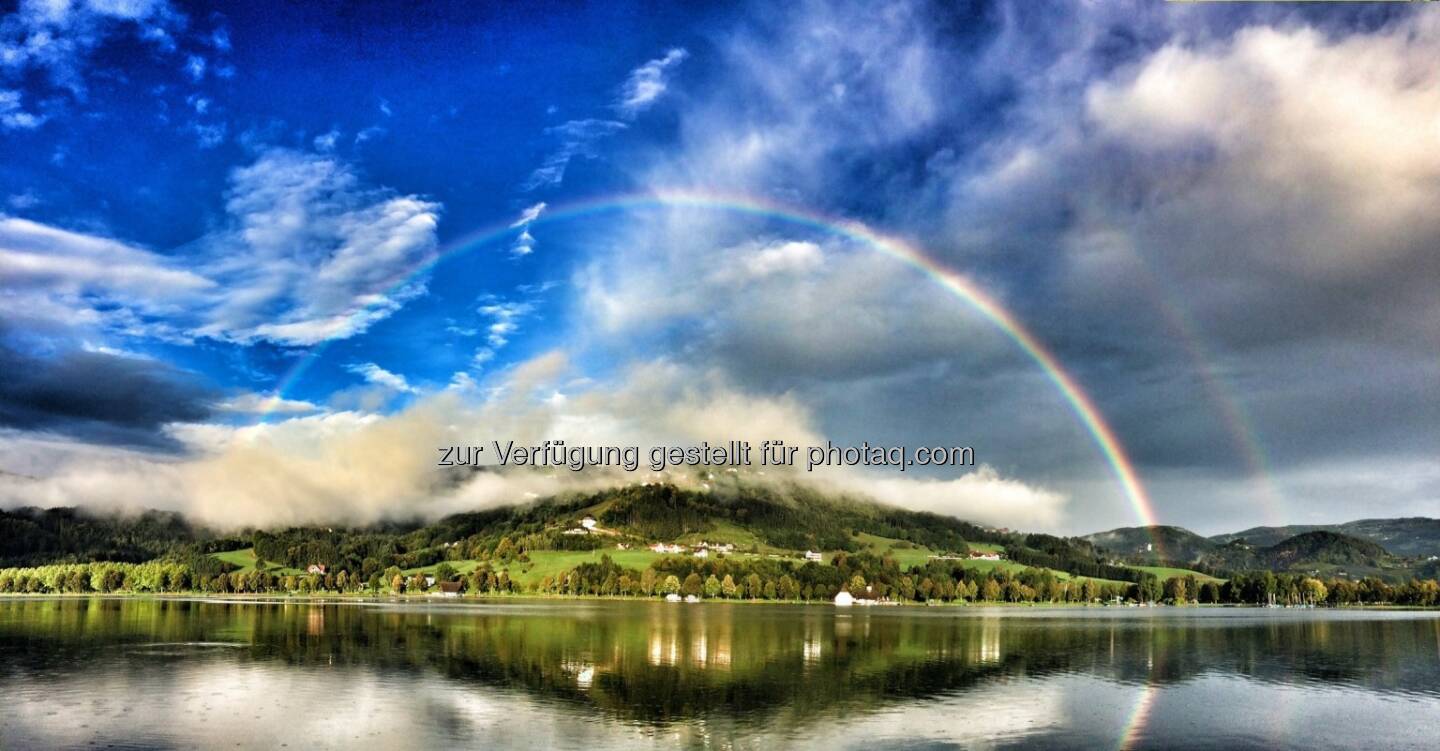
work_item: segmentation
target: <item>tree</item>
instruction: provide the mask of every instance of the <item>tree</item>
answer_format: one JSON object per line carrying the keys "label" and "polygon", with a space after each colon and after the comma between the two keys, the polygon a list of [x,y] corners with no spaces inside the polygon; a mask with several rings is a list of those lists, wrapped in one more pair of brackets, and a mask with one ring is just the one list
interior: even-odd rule
{"label": "tree", "polygon": [[1328,591],[1325,585],[1320,581],[1316,579],[1308,577],[1302,580],[1301,587],[1302,594],[1306,603],[1312,605],[1324,602],[1328,595]]}
{"label": "tree", "polygon": [[746,595],[752,599],[758,599],[762,593],[762,581],[760,576],[755,573],[751,573],[746,578]]}
{"label": "tree", "polygon": [[457,575],[456,569],[447,562],[441,562],[435,569],[435,578],[437,582],[446,582],[453,581]]}
{"label": "tree", "polygon": [[640,590],[644,595],[649,596],[655,594],[656,578],[657,578],[656,571],[652,568],[647,568],[641,573],[640,584]]}
{"label": "tree", "polygon": [[1159,579],[1155,575],[1148,573],[1144,573],[1139,581],[1136,585],[1136,598],[1138,601],[1151,603],[1159,601],[1164,595],[1163,587]]}
{"label": "tree", "polygon": [[722,585],[719,579],[712,574],[705,580],[703,587],[704,595],[708,598],[714,598],[720,596],[722,589]]}
{"label": "tree", "polygon": [[796,599],[799,593],[799,588],[797,582],[787,574],[780,577],[777,587],[777,592],[780,599],[787,600],[791,600]]}
{"label": "tree", "polygon": [[686,577],[682,586],[682,593],[687,595],[699,596],[703,590],[703,584],[700,576],[693,572]]}
{"label": "tree", "polygon": [[1165,598],[1176,604],[1183,604],[1187,602],[1189,598],[1185,580],[1180,577],[1173,577],[1166,581],[1164,587]]}
{"label": "tree", "polygon": [[726,574],[724,578],[721,582],[721,592],[725,598],[733,598],[737,595],[738,588],[731,574]]}
{"label": "tree", "polygon": [[681,587],[681,583],[677,576],[672,574],[667,576],[663,581],[662,588],[662,593],[667,595],[670,594],[679,594]]}
{"label": "tree", "polygon": [[992,578],[987,578],[981,592],[985,601],[998,601],[1002,595],[1000,585]]}

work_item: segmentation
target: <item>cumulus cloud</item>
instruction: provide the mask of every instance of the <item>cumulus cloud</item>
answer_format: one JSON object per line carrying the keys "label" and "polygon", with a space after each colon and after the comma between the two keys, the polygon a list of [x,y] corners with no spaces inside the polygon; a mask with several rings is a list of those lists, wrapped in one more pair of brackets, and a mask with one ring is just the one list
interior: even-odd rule
{"label": "cumulus cloud", "polygon": [[667,90],[670,78],[677,67],[690,56],[688,51],[682,48],[672,48],[659,58],[653,59],[633,70],[621,87],[620,96],[614,107],[623,115],[631,119],[652,106]]}

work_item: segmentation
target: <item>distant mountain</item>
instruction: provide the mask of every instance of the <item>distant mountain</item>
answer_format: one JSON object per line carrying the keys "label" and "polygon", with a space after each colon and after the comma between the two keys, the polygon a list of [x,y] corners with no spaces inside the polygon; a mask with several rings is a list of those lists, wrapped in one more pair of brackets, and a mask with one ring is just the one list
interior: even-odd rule
{"label": "distant mountain", "polygon": [[1280,529],[1302,529],[1299,533],[1277,539],[1275,534],[1249,536],[1228,534],[1207,539],[1181,527],[1156,526],[1123,528],[1087,535],[1082,539],[1132,565],[1179,565],[1214,571],[1235,571],[1261,569],[1280,571],[1334,571],[1360,576],[1404,573],[1405,562],[1395,557],[1383,546],[1371,540],[1325,529],[1294,527]]}
{"label": "distant mountain", "polygon": [[1383,547],[1373,542],[1355,537],[1325,530],[1315,530],[1296,535],[1254,552],[1269,569],[1284,570],[1322,565],[1359,566],[1373,568],[1381,568],[1391,557]]}
{"label": "distant mountain", "polygon": [[561,546],[584,543],[586,539],[564,540],[563,527],[573,527],[583,515],[593,516],[602,528],[617,536],[642,541],[682,542],[704,538],[745,547],[754,546],[793,550],[846,550],[855,547],[854,536],[864,533],[903,541],[941,551],[965,551],[967,542],[1008,540],[1007,536],[952,517],[883,505],[866,499],[824,492],[800,483],[754,482],[729,478],[714,478],[706,492],[664,484],[639,484],[447,517],[413,534],[427,537],[435,544],[477,536],[493,540],[505,535],[514,539],[528,535],[541,544]]}
{"label": "distant mountain", "polygon": [[1257,547],[1268,547],[1293,536],[1316,531],[1329,531],[1364,539],[1378,544],[1394,555],[1425,558],[1433,555],[1440,556],[1440,519],[1420,517],[1389,519],[1366,519],[1331,525],[1296,525],[1277,527],[1257,527],[1234,533],[1212,536],[1209,540],[1223,545],[1238,540]]}
{"label": "distant mountain", "polygon": [[1197,563],[1212,556],[1220,546],[1208,539],[1182,527],[1159,525],[1151,527],[1126,527],[1088,535],[1080,538],[1120,556],[1146,561],[1180,563]]}

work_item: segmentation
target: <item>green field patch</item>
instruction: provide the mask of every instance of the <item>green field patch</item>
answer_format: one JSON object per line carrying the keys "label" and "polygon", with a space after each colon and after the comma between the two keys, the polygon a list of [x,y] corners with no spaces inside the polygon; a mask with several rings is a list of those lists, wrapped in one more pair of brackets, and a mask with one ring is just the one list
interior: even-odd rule
{"label": "green field patch", "polygon": [[[257,561],[253,547],[237,550],[227,551],[209,554],[214,558],[236,567],[238,573],[248,573],[255,570]],[[306,573],[299,569],[285,567],[277,563],[267,561],[265,568],[268,573],[279,575],[298,575]]]}
{"label": "green field patch", "polygon": [[1175,578],[1183,578],[1187,576],[1193,576],[1199,583],[1210,582],[1221,582],[1225,580],[1195,571],[1181,568],[1150,566],[1129,566],[1129,567],[1149,573],[1164,581]]}

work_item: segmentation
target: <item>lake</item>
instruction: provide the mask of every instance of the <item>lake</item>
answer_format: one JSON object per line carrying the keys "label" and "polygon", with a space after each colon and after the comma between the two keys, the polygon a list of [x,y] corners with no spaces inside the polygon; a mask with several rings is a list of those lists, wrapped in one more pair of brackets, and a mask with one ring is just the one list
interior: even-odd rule
{"label": "lake", "polygon": [[1227,609],[1029,608],[882,608],[616,601],[545,601],[394,603],[132,599],[0,598],[0,747],[385,748],[456,745],[491,748],[946,748],[1276,748],[1436,747],[1440,712],[1440,614],[1432,612]]}

